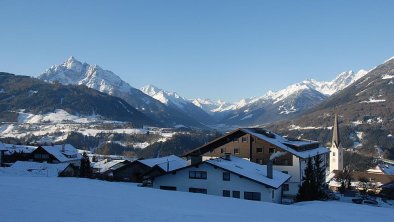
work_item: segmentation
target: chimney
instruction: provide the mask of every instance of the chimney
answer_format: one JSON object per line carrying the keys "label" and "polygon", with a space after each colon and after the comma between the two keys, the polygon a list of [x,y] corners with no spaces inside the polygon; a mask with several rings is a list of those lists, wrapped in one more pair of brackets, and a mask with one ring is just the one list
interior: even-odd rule
{"label": "chimney", "polygon": [[225,158],[223,159],[230,161],[231,161],[231,153],[225,153],[225,157],[224,155]]}
{"label": "chimney", "polygon": [[63,152],[64,154],[65,150],[65,144],[62,144],[62,147],[61,152]]}
{"label": "chimney", "polygon": [[202,156],[198,155],[200,156],[192,156],[194,155],[190,156],[190,165],[194,165],[202,162]]}
{"label": "chimney", "polygon": [[271,179],[273,179],[273,160],[269,160],[267,164],[267,177]]}

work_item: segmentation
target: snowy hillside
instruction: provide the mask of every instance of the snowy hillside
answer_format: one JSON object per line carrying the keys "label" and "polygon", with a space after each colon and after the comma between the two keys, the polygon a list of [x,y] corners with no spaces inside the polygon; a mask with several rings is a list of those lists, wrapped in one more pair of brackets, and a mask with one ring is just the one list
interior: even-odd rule
{"label": "snowy hillside", "polygon": [[358,205],[350,203],[330,202],[307,202],[294,205],[282,205],[250,201],[238,199],[172,191],[165,191],[139,187],[132,183],[118,183],[95,180],[70,178],[22,177],[4,177],[0,178],[0,188],[4,191],[1,196],[0,207],[0,217],[2,221],[12,222],[21,221],[66,221],[144,221],[148,222],[159,221],[185,222],[218,221],[232,222],[249,221],[271,221],[282,222],[296,221],[305,222],[317,220],[321,222],[346,221],[368,222],[373,221],[391,221],[394,216],[394,209]]}

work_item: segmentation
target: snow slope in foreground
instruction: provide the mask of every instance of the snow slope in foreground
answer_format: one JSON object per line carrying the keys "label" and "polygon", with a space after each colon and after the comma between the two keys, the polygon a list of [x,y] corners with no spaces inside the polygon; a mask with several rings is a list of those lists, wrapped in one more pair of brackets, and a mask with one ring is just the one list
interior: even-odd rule
{"label": "snow slope in foreground", "polygon": [[312,202],[295,205],[281,205],[197,194],[157,190],[146,188],[141,188],[131,183],[116,183],[94,180],[71,178],[16,177],[0,177],[0,221],[16,221],[131,221],[169,221],[174,222],[197,221],[221,221],[225,222],[256,221],[288,221],[296,222],[317,221],[321,222],[328,221],[391,221],[394,216],[394,210],[389,208],[382,208],[335,202]]}

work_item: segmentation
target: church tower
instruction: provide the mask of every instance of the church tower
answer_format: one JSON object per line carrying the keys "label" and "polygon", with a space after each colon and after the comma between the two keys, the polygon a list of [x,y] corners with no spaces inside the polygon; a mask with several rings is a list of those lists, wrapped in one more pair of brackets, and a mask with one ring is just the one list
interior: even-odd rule
{"label": "church tower", "polygon": [[343,169],[343,149],[341,145],[339,131],[338,123],[338,119],[337,114],[335,114],[335,118],[333,128],[332,144],[330,150],[330,172],[333,172],[334,170],[338,170],[342,171]]}

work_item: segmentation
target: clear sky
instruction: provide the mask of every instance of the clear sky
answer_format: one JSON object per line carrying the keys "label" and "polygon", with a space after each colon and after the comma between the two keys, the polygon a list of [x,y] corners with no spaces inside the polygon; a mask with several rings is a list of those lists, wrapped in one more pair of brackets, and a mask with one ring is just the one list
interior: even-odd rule
{"label": "clear sky", "polygon": [[188,98],[201,97],[234,101],[247,97],[264,95],[268,90],[279,90],[290,84],[309,78],[320,80],[331,80],[340,72],[348,70],[369,69],[381,63],[386,59],[394,55],[394,1],[364,1],[360,0],[348,1],[300,1],[226,0],[220,1],[210,0],[104,1],[75,1],[71,0],[57,1],[34,1],[2,0],[0,4],[0,70],[19,74],[36,76],[52,65],[61,63],[72,55],[82,61],[98,65],[112,71],[137,88],[147,84],[152,84],[164,89],[175,91]]}

